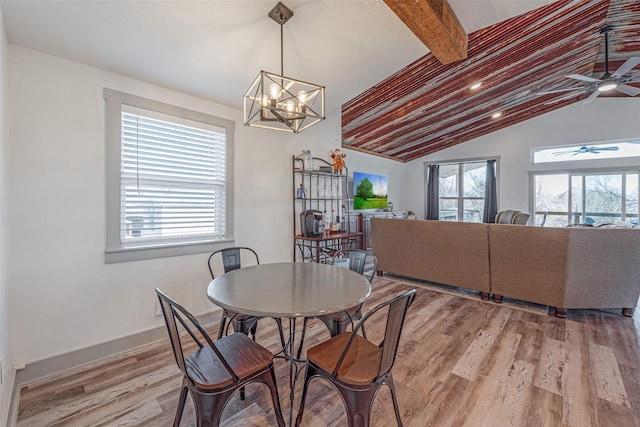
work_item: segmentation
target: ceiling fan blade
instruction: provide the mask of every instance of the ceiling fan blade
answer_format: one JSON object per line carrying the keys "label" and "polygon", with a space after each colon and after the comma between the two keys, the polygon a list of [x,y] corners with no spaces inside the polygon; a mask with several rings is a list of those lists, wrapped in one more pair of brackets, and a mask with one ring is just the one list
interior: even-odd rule
{"label": "ceiling fan blade", "polygon": [[592,102],[600,93],[600,91],[596,90],[584,101],[584,104],[587,104]]}
{"label": "ceiling fan blade", "polygon": [[636,67],[640,62],[640,57],[631,57],[616,70],[611,76],[611,77],[615,78],[619,78],[623,76],[632,69]]}
{"label": "ceiling fan blade", "polygon": [[611,146],[613,147],[593,147],[592,151],[596,152],[605,151],[615,151],[619,150],[619,147],[615,146]]}
{"label": "ceiling fan blade", "polygon": [[546,91],[538,92],[537,95],[542,95],[558,93],[567,92],[572,91],[581,92],[585,91],[585,88],[566,88],[562,89],[558,89]]}
{"label": "ceiling fan blade", "polygon": [[631,82],[636,81],[640,79],[640,71],[633,73],[626,77],[624,79],[625,82]]}
{"label": "ceiling fan blade", "polygon": [[630,96],[636,96],[640,94],[640,89],[635,87],[623,84],[618,84],[615,89],[616,90],[620,92],[624,93]]}
{"label": "ceiling fan blade", "polygon": [[584,81],[592,83],[595,82],[600,82],[601,80],[579,74],[572,74],[565,76],[568,78]]}
{"label": "ceiling fan blade", "polygon": [[545,103],[544,105],[550,105],[564,101],[568,100],[581,94],[583,92],[581,91],[577,91],[575,92],[571,92],[565,95],[558,98],[553,98],[546,102]]}

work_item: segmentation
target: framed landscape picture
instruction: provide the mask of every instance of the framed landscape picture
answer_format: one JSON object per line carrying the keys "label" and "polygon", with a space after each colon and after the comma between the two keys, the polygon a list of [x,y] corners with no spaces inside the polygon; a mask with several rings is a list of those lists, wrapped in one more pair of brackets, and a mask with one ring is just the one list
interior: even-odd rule
{"label": "framed landscape picture", "polygon": [[354,210],[383,209],[387,209],[388,185],[388,181],[387,176],[378,175],[360,172],[354,172],[353,177]]}

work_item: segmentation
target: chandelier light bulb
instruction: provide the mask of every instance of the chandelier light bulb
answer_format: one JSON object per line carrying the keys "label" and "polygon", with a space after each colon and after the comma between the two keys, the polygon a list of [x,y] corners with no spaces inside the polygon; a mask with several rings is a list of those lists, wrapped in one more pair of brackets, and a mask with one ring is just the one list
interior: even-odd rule
{"label": "chandelier light bulb", "polygon": [[272,83],[270,86],[270,90],[271,98],[273,99],[277,99],[279,94],[279,88],[277,84],[276,83]]}
{"label": "chandelier light bulb", "polygon": [[290,100],[286,102],[285,105],[287,112],[293,112],[295,107],[295,105],[293,101]]}

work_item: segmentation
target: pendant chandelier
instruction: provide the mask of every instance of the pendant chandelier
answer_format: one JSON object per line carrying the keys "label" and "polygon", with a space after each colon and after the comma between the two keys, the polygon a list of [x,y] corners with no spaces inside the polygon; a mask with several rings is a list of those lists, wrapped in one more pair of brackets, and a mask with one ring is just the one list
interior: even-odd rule
{"label": "pendant chandelier", "polygon": [[297,133],[325,119],[324,87],[288,77],[283,76],[283,25],[293,16],[293,12],[280,2],[269,12],[268,16],[280,25],[281,69],[279,74],[264,71],[260,72],[243,97],[245,125],[289,132]]}

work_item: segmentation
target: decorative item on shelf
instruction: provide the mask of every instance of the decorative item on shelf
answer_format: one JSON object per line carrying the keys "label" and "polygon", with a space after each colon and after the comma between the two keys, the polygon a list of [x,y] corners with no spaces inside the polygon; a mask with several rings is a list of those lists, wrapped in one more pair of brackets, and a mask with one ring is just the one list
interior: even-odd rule
{"label": "decorative item on shelf", "polygon": [[261,71],[243,97],[245,125],[289,132],[297,133],[325,119],[325,88],[322,86],[287,77],[283,73],[283,25],[294,15],[292,11],[280,2],[269,12],[268,16],[280,25],[281,69],[279,74]]}
{"label": "decorative item on shelf", "polygon": [[345,163],[344,159],[347,155],[343,153],[342,154],[340,149],[335,149],[331,155],[331,157],[333,165],[333,172],[338,174],[342,174]]}
{"label": "decorative item on shelf", "polygon": [[302,183],[300,183],[300,185],[298,189],[297,188],[296,197],[299,199],[304,199],[307,197],[307,193]]}
{"label": "decorative item on shelf", "polygon": [[298,156],[302,159],[303,165],[303,170],[306,171],[312,171],[313,169],[313,157],[310,151],[311,150],[302,150],[302,154]]}

